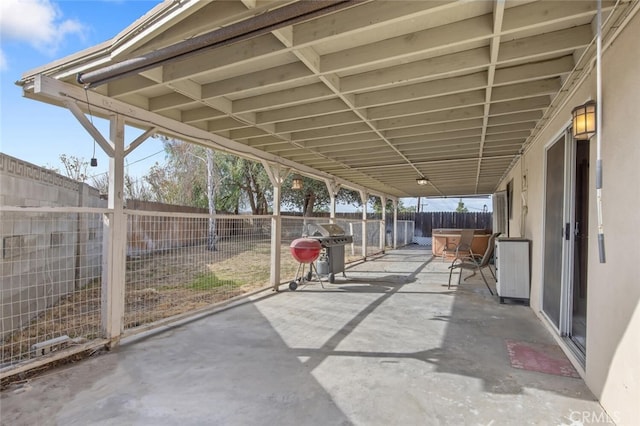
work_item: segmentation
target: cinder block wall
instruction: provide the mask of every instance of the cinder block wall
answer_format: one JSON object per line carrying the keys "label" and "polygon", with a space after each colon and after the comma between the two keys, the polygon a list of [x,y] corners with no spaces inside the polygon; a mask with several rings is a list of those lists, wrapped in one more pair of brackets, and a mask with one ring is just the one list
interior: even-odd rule
{"label": "cinder block wall", "polygon": [[[63,296],[87,284],[100,275],[102,248],[102,222],[100,214],[64,213],[0,212],[0,305],[2,313],[0,320],[0,339],[25,325],[43,310],[54,304]],[[38,207],[106,207],[106,200],[101,200],[96,189],[43,168],[4,154],[0,154],[0,206]]]}

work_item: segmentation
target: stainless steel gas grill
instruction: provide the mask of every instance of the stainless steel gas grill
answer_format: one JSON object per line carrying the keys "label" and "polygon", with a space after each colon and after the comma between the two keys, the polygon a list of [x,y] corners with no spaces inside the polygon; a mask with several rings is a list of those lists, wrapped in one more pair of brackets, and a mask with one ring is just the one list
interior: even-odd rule
{"label": "stainless steel gas grill", "polygon": [[328,280],[331,284],[335,282],[335,274],[342,272],[343,276],[346,278],[344,271],[345,267],[345,245],[353,243],[353,237],[345,234],[344,230],[336,224],[306,224],[306,238],[314,239],[320,242],[323,250],[316,262],[316,267],[318,274],[328,276]]}

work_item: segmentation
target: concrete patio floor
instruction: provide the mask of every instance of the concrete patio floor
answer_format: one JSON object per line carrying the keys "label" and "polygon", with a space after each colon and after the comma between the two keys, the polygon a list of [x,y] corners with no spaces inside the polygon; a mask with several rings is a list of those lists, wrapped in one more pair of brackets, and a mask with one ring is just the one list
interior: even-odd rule
{"label": "concrete patio floor", "polygon": [[581,379],[512,368],[504,339],[554,345],[554,339],[527,306],[512,304],[500,305],[478,277],[456,288],[447,289],[447,263],[431,258],[429,250],[412,246],[351,267],[335,284],[301,286],[296,292],[264,293],[244,303],[125,341],[115,350],[64,368],[54,370],[2,392],[1,413],[2,425],[412,425],[521,424],[560,425],[581,424],[582,413],[602,413],[602,409]]}

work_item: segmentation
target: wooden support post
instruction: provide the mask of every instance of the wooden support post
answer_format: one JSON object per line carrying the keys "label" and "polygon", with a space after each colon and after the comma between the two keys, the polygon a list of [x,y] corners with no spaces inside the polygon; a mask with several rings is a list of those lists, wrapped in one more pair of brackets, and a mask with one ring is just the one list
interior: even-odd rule
{"label": "wooden support post", "polygon": [[380,229],[379,248],[382,253],[386,252],[385,251],[386,229],[386,197],[382,196],[379,198],[381,199],[382,215],[382,221],[380,225]]}
{"label": "wooden support post", "polygon": [[280,205],[281,203],[281,191],[282,185],[289,173],[289,169],[283,168],[279,165],[271,165],[264,160],[262,163],[266,171],[273,186],[273,210],[271,222],[271,253],[270,276],[270,283],[274,291],[278,291],[280,282],[281,258],[281,246],[282,226]]}
{"label": "wooden support post", "polygon": [[393,200],[393,248],[397,250],[398,244],[397,246],[398,225],[398,202],[397,200]]}
{"label": "wooden support post", "polygon": [[367,256],[367,210],[368,194],[364,191],[359,191],[360,193],[362,203],[363,207],[362,218],[362,251],[363,259],[366,260]]}
{"label": "wooden support post", "polygon": [[103,251],[102,292],[102,331],[105,337],[111,341],[111,345],[117,345],[123,329],[123,322],[125,303],[126,240],[126,225],[127,218],[124,212],[124,121],[121,115],[113,115],[110,119],[110,138],[113,149],[113,155],[109,161],[109,179],[108,208],[113,211],[105,216]]}

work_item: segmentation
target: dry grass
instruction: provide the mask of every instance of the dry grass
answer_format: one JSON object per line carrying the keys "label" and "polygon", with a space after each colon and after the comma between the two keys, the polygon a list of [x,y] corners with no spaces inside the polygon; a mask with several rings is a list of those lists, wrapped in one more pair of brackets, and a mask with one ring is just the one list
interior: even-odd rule
{"label": "dry grass", "polygon": [[[185,247],[151,255],[129,259],[127,263],[124,325],[125,329],[129,329],[207,306],[266,287],[270,281],[270,242],[252,242],[239,251],[237,245],[224,241],[218,244],[218,251],[209,251],[200,246]],[[42,312],[26,326],[10,335],[3,341],[1,364],[14,362],[30,357],[30,349],[33,344],[64,335],[82,342],[101,336],[101,283],[99,278],[88,285],[62,298],[53,306]],[[294,275],[298,264],[290,260],[288,244],[281,247],[282,259],[282,278]]]}
{"label": "dry grass", "polygon": [[[127,259],[124,328],[129,329],[208,306],[268,286],[270,273],[271,250],[269,241],[249,242],[239,248],[237,243],[221,241],[217,251],[209,251],[201,246],[185,247],[155,254]],[[25,327],[7,337],[3,342],[1,363],[13,363],[28,358],[32,344],[65,335],[81,343],[101,336],[101,283],[99,278],[88,285],[61,299],[53,306],[42,312]],[[290,255],[288,243],[281,246],[281,275],[283,282],[295,278],[298,263]],[[357,260],[360,256],[352,256],[347,249],[346,262]]]}

